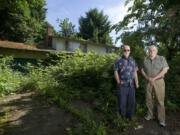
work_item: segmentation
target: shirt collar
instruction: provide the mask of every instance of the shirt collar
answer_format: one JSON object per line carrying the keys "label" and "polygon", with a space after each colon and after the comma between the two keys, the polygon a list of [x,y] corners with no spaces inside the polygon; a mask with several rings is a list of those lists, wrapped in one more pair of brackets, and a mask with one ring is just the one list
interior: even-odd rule
{"label": "shirt collar", "polygon": [[159,56],[160,55],[156,55],[156,56],[153,60],[149,57],[150,60],[152,61],[156,60]]}
{"label": "shirt collar", "polygon": [[132,59],[131,58],[131,57],[130,55],[127,59],[123,54],[122,57],[122,58],[128,60]]}

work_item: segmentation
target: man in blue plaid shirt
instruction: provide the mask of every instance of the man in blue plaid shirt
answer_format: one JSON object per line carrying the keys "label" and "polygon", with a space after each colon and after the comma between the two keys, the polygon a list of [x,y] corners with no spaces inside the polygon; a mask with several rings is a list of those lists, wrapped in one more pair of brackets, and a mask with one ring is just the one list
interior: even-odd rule
{"label": "man in blue plaid shirt", "polygon": [[131,119],[135,109],[135,88],[137,88],[139,87],[138,82],[137,71],[138,69],[136,65],[135,60],[130,56],[130,46],[126,45],[124,45],[123,48],[123,56],[118,60],[116,62],[114,66],[114,73],[116,81],[118,85],[118,101],[119,111],[122,116],[126,118]]}

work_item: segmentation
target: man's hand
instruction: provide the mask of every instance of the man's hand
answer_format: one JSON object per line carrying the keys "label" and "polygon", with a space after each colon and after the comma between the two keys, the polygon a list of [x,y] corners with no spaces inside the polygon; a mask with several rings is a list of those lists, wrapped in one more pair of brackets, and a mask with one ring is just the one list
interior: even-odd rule
{"label": "man's hand", "polygon": [[123,81],[116,82],[118,83],[116,84],[120,85],[124,83]]}
{"label": "man's hand", "polygon": [[147,79],[150,83],[152,86],[154,84],[155,78],[149,77],[147,77]]}
{"label": "man's hand", "polygon": [[136,88],[138,89],[139,88],[139,84],[136,84]]}

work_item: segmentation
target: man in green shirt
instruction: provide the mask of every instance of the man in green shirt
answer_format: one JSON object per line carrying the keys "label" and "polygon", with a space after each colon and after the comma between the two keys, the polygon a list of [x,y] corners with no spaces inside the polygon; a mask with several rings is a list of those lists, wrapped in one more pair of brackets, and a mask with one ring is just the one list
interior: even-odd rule
{"label": "man in green shirt", "polygon": [[151,45],[148,50],[149,52],[149,56],[146,58],[144,60],[143,66],[141,70],[143,75],[147,81],[146,90],[146,105],[148,109],[147,115],[145,117],[146,120],[149,120],[154,118],[154,114],[153,109],[154,106],[153,101],[153,96],[154,94],[157,100],[157,107],[159,124],[164,127],[166,126],[165,121],[165,109],[164,105],[165,91],[165,87],[164,76],[167,72],[169,68],[168,63],[167,65],[166,59],[162,56],[157,55],[158,51],[157,47],[153,45]]}

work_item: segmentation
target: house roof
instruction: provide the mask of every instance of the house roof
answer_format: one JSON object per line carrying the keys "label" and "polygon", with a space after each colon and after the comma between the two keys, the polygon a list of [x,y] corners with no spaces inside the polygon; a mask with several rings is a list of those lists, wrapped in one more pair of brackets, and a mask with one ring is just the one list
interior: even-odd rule
{"label": "house roof", "polygon": [[22,43],[15,42],[9,41],[4,41],[0,40],[0,48],[6,48],[13,49],[26,50],[41,51],[49,51],[47,52],[51,51],[53,50],[38,49],[36,46],[37,45],[30,45]]}
{"label": "house roof", "polygon": [[14,42],[8,41],[1,41],[0,39],[0,47],[3,48],[10,48],[23,49],[37,49],[36,46],[32,45],[26,45],[28,44]]}

